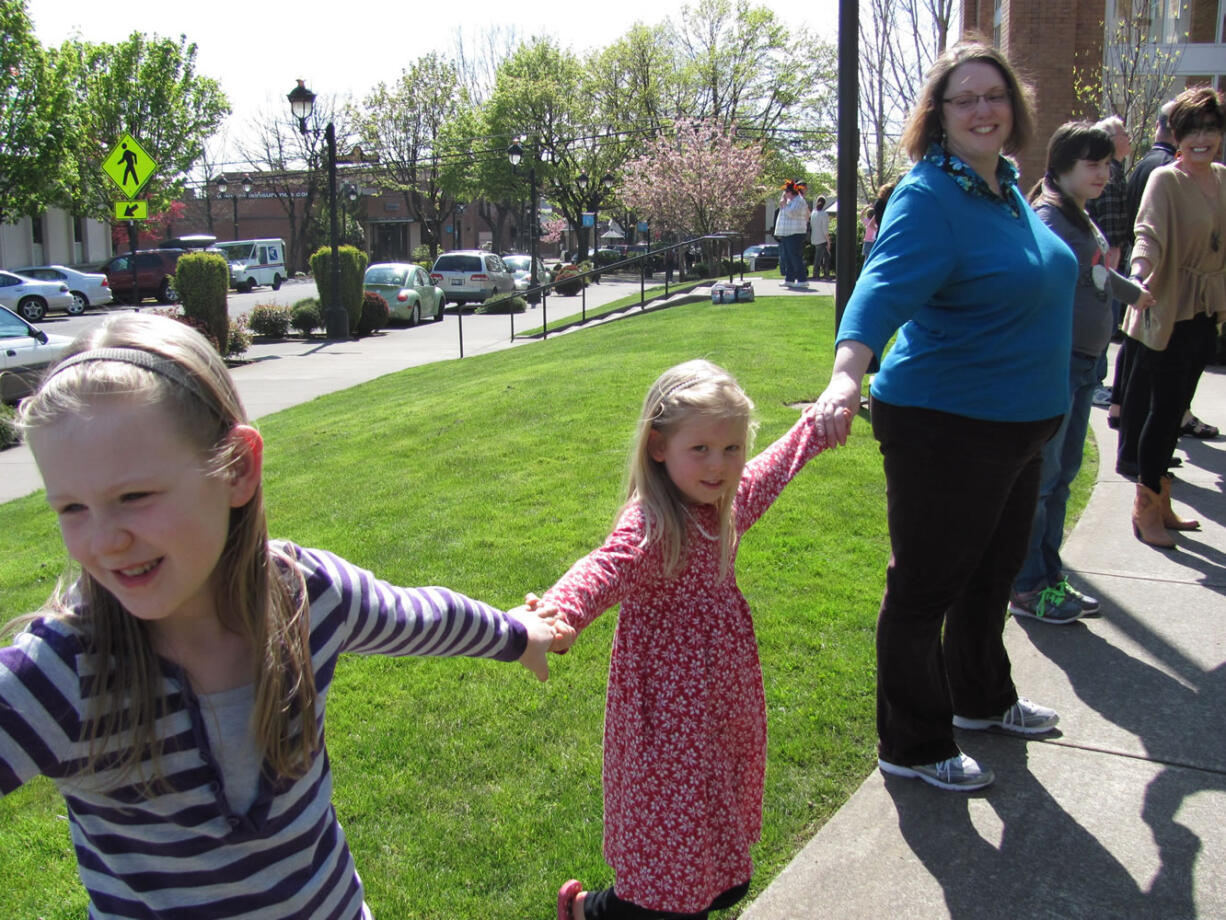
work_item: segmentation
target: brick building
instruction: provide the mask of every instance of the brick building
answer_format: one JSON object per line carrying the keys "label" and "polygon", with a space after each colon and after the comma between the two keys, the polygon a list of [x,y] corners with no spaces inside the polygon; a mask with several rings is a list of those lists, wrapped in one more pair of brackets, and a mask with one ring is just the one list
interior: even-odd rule
{"label": "brick building", "polygon": [[[1120,23],[1127,21],[1130,34],[1150,33],[1174,77],[1172,96],[1189,85],[1209,85],[1226,90],[1226,0],[974,0],[963,0],[961,6],[963,29],[991,38],[1036,89],[1037,128],[1035,139],[1019,158],[1023,189],[1042,175],[1046,140],[1057,127],[1080,111],[1074,87],[1074,67],[1081,62],[1105,62],[1111,66],[1113,37],[1121,34]],[[1147,148],[1153,125],[1128,125],[1139,154]]]}

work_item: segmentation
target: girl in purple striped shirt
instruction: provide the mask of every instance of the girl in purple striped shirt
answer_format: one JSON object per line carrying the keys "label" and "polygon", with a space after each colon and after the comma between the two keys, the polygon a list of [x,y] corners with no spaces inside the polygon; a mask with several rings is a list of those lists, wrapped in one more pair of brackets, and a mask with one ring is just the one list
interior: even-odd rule
{"label": "girl in purple striped shirt", "polygon": [[535,604],[505,613],[444,588],[396,588],[331,554],[268,539],[261,490],[262,439],[248,422],[228,372],[209,342],[187,326],[165,318],[126,313],[81,338],[20,410],[19,419],[37,461],[67,549],[81,570],[73,584],[59,588],[44,610],[23,619],[13,644],[0,650],[0,793],[8,793],[38,774],[50,776],[65,798],[81,879],[90,896],[90,918],[368,918],[361,884],[331,803],[331,776],[322,731],[326,698],[340,652],[484,657],[520,662],[545,681],[545,653],[555,636],[552,614]]}

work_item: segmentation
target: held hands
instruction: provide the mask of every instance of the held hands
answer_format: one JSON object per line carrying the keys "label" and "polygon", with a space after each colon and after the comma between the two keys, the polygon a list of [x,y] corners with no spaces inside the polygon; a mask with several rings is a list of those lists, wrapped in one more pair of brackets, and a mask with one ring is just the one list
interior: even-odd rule
{"label": "held hands", "polygon": [[525,604],[507,611],[508,615],[518,620],[526,627],[528,643],[518,662],[528,669],[542,682],[548,679],[548,668],[547,655],[549,651],[564,652],[575,640],[576,632],[563,618],[556,608],[546,606],[533,594],[527,594]]}
{"label": "held hands", "polygon": [[836,371],[832,376],[830,383],[815,403],[813,407],[819,434],[823,434],[829,447],[845,445],[850,433],[852,420],[860,406],[860,383],[849,375]]}
{"label": "held hands", "polygon": [[1138,311],[1143,311],[1149,309],[1156,303],[1156,299],[1150,291],[1141,284],[1142,292],[1139,298],[1131,305]]}

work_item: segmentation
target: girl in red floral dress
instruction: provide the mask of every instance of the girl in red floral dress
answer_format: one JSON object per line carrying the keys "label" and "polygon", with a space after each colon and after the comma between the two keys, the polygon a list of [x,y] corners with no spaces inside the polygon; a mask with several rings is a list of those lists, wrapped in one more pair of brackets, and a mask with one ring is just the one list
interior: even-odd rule
{"label": "girl in red floral dress", "polygon": [[[764,691],[750,610],[735,581],[734,564],[739,539],[805,464],[828,445],[813,410],[807,410],[789,432],[748,463],[744,459],[753,428],[751,401],[728,372],[706,361],[691,361],[668,370],[652,385],[645,401],[630,465],[627,503],[605,544],[575,564],[544,597],[577,633],[609,607],[622,604],[611,656],[604,740],[604,855],[615,872],[615,886],[589,893],[574,879],[564,884],[558,894],[558,920],[625,918],[706,918],[708,911],[732,906],[747,894],[752,867],[750,848],[760,835],[766,744]],[[559,652],[575,639],[573,634],[554,639]]]}

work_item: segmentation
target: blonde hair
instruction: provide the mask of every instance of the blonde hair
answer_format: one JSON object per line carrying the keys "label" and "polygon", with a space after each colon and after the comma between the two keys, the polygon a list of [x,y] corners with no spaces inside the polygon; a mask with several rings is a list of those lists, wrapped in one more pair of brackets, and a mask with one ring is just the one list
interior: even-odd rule
{"label": "blonde hair", "polygon": [[[755,424],[752,418],[753,403],[734,378],[725,370],[706,360],[694,360],[669,368],[653,383],[644,402],[628,467],[626,508],[636,505],[642,509],[646,526],[644,546],[660,543],[665,576],[673,576],[684,561],[688,511],[686,499],[670,478],[664,463],[651,458],[649,443],[653,429],[668,439],[684,424],[696,418],[744,422],[746,429],[746,453],[749,449]],[[727,577],[736,540],[733,507],[734,490],[717,503],[720,579]]]}
{"label": "blonde hair", "polygon": [[[97,401],[113,398],[136,400],[152,409],[161,407],[176,423],[179,435],[200,449],[210,475],[224,475],[244,458],[244,444],[230,433],[248,421],[231,376],[212,345],[193,329],[170,318],[131,313],[113,317],[75,341],[61,363],[19,408],[18,424],[26,433],[81,414]],[[258,658],[253,727],[265,759],[278,776],[300,777],[307,771],[319,748],[315,722],[316,693],[309,647],[309,612],[305,584],[292,560],[269,544],[261,485],[248,503],[231,510],[228,537],[211,579],[222,626],[247,640]],[[8,628],[42,617],[63,621],[81,635],[89,671],[99,675],[82,731],[90,752],[82,772],[85,776],[115,769],[122,778],[138,770],[142,787],[151,792],[162,780],[163,739],[157,735],[157,718],[165,703],[161,673],[145,622],[129,614],[116,598],[83,569],[70,584],[62,580],[41,612],[10,622]],[[95,353],[99,358],[72,364],[72,355]],[[115,761],[110,758],[120,737],[128,744]]]}

